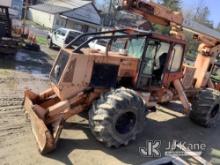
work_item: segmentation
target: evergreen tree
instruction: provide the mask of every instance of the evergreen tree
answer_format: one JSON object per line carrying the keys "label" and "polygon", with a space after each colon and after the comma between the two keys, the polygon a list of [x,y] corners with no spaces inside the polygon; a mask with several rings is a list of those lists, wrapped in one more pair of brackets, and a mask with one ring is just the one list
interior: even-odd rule
{"label": "evergreen tree", "polygon": [[171,9],[172,10],[176,11],[180,11],[181,9],[181,2],[182,4],[181,0],[159,0],[160,3],[165,6]]}

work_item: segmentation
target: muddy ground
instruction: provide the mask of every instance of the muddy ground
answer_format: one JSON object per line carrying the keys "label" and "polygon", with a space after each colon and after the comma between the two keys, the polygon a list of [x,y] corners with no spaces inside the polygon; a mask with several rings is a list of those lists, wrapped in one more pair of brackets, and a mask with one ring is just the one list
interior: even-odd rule
{"label": "muddy ground", "polygon": [[22,107],[23,95],[24,88],[32,88],[34,91],[39,92],[45,89],[49,86],[48,75],[53,61],[58,51],[52,51],[42,46],[41,53],[22,51],[13,56],[5,55],[0,55],[0,164],[14,164],[18,165],[41,164],[51,165],[64,164],[87,165],[89,164],[102,165],[139,164],[154,159],[143,156],[139,151],[139,147],[146,147],[146,140],[161,140],[160,153],[164,155],[165,148],[168,147],[170,141],[176,140],[190,144],[205,144],[206,148],[201,156],[210,162],[211,161],[215,164],[220,164],[220,154],[217,153],[220,149],[220,123],[215,128],[207,129],[198,126],[191,122],[188,118],[177,111],[182,108],[177,104],[171,104],[170,109],[162,107],[158,107],[157,113],[150,113],[147,117],[144,127],[144,132],[138,136],[138,138],[128,146],[117,149],[110,149],[97,142],[90,132],[87,120],[79,116],[75,116],[68,120],[63,131],[58,145],[56,151],[45,156],[40,155],[37,150],[36,143],[31,131],[30,124],[25,118]]}

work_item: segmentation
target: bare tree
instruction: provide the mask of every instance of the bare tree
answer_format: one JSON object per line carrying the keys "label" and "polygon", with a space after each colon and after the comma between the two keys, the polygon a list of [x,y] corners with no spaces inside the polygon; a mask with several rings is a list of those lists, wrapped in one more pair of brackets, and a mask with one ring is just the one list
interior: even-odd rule
{"label": "bare tree", "polygon": [[198,7],[197,10],[197,12],[195,16],[194,15],[194,20],[198,22],[199,23],[203,24],[209,27],[213,28],[213,22],[208,19],[209,14],[210,16],[210,12],[208,8],[209,7]]}
{"label": "bare tree", "polygon": [[220,33],[220,22],[217,26],[216,31],[217,29]]}

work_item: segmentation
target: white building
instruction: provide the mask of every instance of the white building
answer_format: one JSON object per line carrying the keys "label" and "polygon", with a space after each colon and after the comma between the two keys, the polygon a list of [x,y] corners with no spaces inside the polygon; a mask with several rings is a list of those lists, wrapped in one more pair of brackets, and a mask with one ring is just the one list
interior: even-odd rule
{"label": "white building", "polygon": [[33,5],[29,7],[28,18],[29,19],[38,24],[47,28],[51,29],[55,29],[59,27],[63,27],[75,29],[84,32],[91,32],[95,31],[100,28],[101,20],[101,19],[98,12],[95,7],[92,3],[88,1],[74,0],[63,0],[61,1],[57,0],[53,0],[51,1],[47,1],[43,4]]}
{"label": "white building", "polygon": [[0,6],[2,6],[11,7],[12,1],[13,0],[3,0],[5,1],[0,1]]}

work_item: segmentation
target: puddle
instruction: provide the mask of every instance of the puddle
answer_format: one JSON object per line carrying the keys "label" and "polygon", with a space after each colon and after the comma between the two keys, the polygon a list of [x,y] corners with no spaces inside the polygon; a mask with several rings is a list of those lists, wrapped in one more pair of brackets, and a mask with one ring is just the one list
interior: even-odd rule
{"label": "puddle", "polygon": [[17,52],[15,56],[15,60],[18,61],[26,61],[29,57],[29,55],[23,52]]}
{"label": "puddle", "polygon": [[36,78],[45,79],[45,78],[48,79],[49,72],[51,67],[45,55],[43,54],[38,53],[34,52],[27,52],[19,51],[21,52],[17,52],[17,53],[15,56],[15,69],[16,71],[25,72],[29,73]]}
{"label": "puddle", "polygon": [[46,59],[39,59],[43,57],[35,57],[32,55],[31,57],[31,55],[24,52],[17,52],[15,56],[15,60],[18,62],[29,62],[27,61],[32,62],[34,62],[42,64],[46,62]]}
{"label": "puddle", "polygon": [[36,77],[40,76],[41,77],[48,77],[51,67],[51,64],[47,61],[49,61],[48,57],[45,53],[41,52],[34,52],[19,51],[16,55],[12,56],[13,55],[4,56],[0,56],[0,70],[4,69],[8,69],[17,71],[22,72],[29,73],[34,76]]}
{"label": "puddle", "polygon": [[0,88],[2,93],[0,95],[6,95],[10,94],[15,95],[23,95],[23,92],[25,88],[30,88],[34,90],[35,91],[41,91],[47,88],[49,84],[49,80],[48,80],[50,69],[51,71],[51,64],[48,62],[51,60],[48,55],[42,52],[20,51],[15,55],[11,55],[3,56],[5,55],[0,55]]}
{"label": "puddle", "polygon": [[18,64],[15,68],[16,71],[23,72],[27,72],[29,73],[36,78],[44,79],[48,79],[49,76],[48,73],[44,73],[44,69],[37,67],[30,67],[19,65]]}

